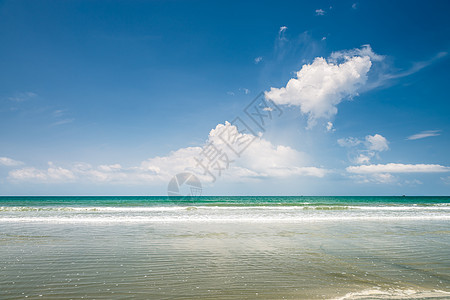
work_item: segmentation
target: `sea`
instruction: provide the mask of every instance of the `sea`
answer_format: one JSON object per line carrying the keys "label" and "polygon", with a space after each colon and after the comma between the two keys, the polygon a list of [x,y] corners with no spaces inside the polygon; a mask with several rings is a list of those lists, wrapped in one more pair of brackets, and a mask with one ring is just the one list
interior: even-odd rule
{"label": "sea", "polygon": [[353,197],[265,196],[137,197],[133,196],[71,197],[0,197],[0,299],[450,299],[450,197]]}

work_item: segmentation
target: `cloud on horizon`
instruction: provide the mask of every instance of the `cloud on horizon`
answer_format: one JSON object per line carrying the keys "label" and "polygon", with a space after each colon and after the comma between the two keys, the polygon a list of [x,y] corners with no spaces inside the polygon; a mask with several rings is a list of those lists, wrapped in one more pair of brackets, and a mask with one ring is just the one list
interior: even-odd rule
{"label": "cloud on horizon", "polygon": [[438,164],[411,164],[391,163],[386,164],[376,164],[370,165],[350,166],[345,169],[350,173],[363,174],[368,174],[391,173],[437,173],[450,172],[450,167],[443,166]]}
{"label": "cloud on horizon", "polygon": [[0,157],[0,165],[6,166],[9,167],[17,166],[25,164],[23,162],[15,160],[11,158],[5,157]]}
{"label": "cloud on horizon", "polygon": [[[205,148],[199,147],[186,147],[171,152],[166,156],[158,156],[143,161],[139,166],[125,167],[119,164],[100,165],[95,167],[87,163],[74,163],[68,166],[57,166],[50,162],[48,168],[42,169],[27,167],[10,171],[8,179],[13,182],[26,181],[48,183],[82,182],[132,184],[166,184],[175,175],[182,172],[193,172],[203,183],[212,182],[212,177],[205,173],[196,160]],[[304,154],[287,146],[280,145],[276,146],[267,140],[248,134],[239,133],[236,126],[227,123],[223,124],[218,124],[209,134],[206,145],[211,144],[229,156],[230,162],[228,169],[223,169],[220,180],[235,181],[255,180],[267,178],[282,178],[290,176],[301,176],[324,177],[328,171],[322,168],[309,166]],[[238,158],[233,155],[232,151],[226,148],[224,142],[218,137],[223,130],[231,131],[232,135],[241,140],[252,139],[253,141],[242,155]]]}

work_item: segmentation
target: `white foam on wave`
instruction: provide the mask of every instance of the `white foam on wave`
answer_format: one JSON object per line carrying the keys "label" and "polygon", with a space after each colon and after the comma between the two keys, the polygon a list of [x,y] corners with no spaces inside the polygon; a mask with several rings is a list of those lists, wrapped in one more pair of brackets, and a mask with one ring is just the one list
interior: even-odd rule
{"label": "white foam on wave", "polygon": [[0,211],[52,211],[70,211],[93,212],[146,212],[196,210],[274,210],[278,211],[283,210],[291,211],[292,210],[303,210],[307,209],[316,210],[344,210],[348,209],[361,210],[384,211],[406,211],[410,210],[415,211],[423,211],[438,210],[442,211],[446,210],[450,210],[450,206],[345,206],[335,205],[337,206],[326,205],[312,206],[314,205],[300,206],[285,206],[279,205],[281,206],[162,206],[140,207],[90,207],[92,206],[80,207],[22,207],[18,206],[14,207],[0,207]]}
{"label": "white foam on wave", "polygon": [[409,210],[450,210],[450,206],[349,206],[347,207],[352,208],[364,210],[385,210],[383,211],[390,210],[394,211]]}
{"label": "white foam on wave", "polygon": [[0,211],[26,212],[27,211],[60,211],[97,212],[141,212],[166,211],[175,211],[186,210],[192,207],[170,206],[146,207],[93,207],[89,206],[85,207],[54,207],[44,206],[42,207],[0,207]]}
{"label": "white foam on wave", "polygon": [[291,223],[314,222],[358,221],[414,221],[437,220],[450,221],[450,216],[394,216],[390,217],[386,216],[340,216],[328,217],[318,216],[312,217],[290,216],[277,217],[263,216],[230,216],[226,217],[216,216],[172,216],[168,217],[154,216],[132,216],[134,217],[117,216],[88,217],[77,215],[73,217],[6,217],[0,218],[0,223],[29,222],[54,223],[181,223],[185,222],[192,223]]}
{"label": "white foam on wave", "polygon": [[373,288],[357,292],[352,292],[345,295],[341,297],[335,298],[332,300],[351,300],[374,299],[450,299],[450,292],[440,290],[420,291],[412,289],[391,289],[383,290],[379,288]]}

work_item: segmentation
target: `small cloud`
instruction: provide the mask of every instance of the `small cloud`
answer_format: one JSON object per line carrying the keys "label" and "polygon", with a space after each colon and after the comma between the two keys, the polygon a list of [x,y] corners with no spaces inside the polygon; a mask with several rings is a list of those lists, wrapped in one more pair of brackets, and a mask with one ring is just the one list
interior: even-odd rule
{"label": "small cloud", "polygon": [[329,133],[331,131],[332,132],[336,130],[333,128],[333,123],[331,122],[327,122],[327,124],[326,128]]}
{"label": "small cloud", "polygon": [[323,36],[321,40],[324,41],[328,38],[324,36],[324,38]]}
{"label": "small cloud", "polygon": [[448,52],[444,51],[437,53],[435,57],[437,59],[444,57],[448,55]]}
{"label": "small cloud", "polygon": [[56,166],[51,162],[49,162],[49,168],[46,170],[40,170],[33,167],[30,167],[11,171],[9,174],[9,178],[13,180],[36,180],[40,181],[61,182],[65,182],[70,181],[75,179],[75,174],[71,170],[64,168]]}
{"label": "small cloud", "polygon": [[240,88],[239,90],[243,92],[245,93],[243,94],[247,94],[246,95],[250,93],[250,90],[246,88]]}
{"label": "small cloud", "polygon": [[372,175],[369,180],[376,183],[384,183],[382,184],[392,183],[396,181],[397,180],[392,174],[386,173],[383,173],[379,174],[372,174]]}
{"label": "small cloud", "polygon": [[387,84],[391,80],[404,77],[409,76],[416,73],[429,66],[437,62],[442,58],[447,56],[449,54],[444,51],[443,52],[439,52],[430,59],[423,61],[415,62],[409,69],[395,73],[382,73],[377,80],[371,83],[368,89],[372,89]]}
{"label": "small cloud", "polygon": [[448,177],[441,177],[441,180],[445,183],[443,184],[450,185],[450,176],[446,176]]}
{"label": "small cloud", "polygon": [[71,118],[73,119],[64,119],[53,123],[52,126],[56,126],[66,124],[71,123],[76,119]]}
{"label": "small cloud", "polygon": [[358,154],[360,155],[355,158],[354,163],[361,165],[362,164],[369,164],[370,162],[371,157],[369,157],[373,155]]}
{"label": "small cloud", "polygon": [[67,110],[57,110],[53,111],[53,116],[56,117],[60,117],[64,115],[66,111]]}
{"label": "small cloud", "polygon": [[423,184],[424,183],[419,180],[415,179],[411,180],[406,180],[403,182],[407,185],[415,186]]}
{"label": "small cloud", "polygon": [[450,172],[450,167],[448,167],[436,164],[411,164],[391,163],[386,164],[366,165],[354,166],[350,166],[346,168],[347,172],[351,173],[362,174],[366,174],[395,173],[435,173]]}
{"label": "small cloud", "polygon": [[113,172],[118,171],[122,169],[122,166],[119,164],[112,164],[108,165],[101,165],[97,168],[100,170],[106,172]]}
{"label": "small cloud", "polygon": [[258,56],[260,57],[256,57],[254,60],[255,65],[256,64],[260,63],[263,59],[263,57],[262,56]]}
{"label": "small cloud", "polygon": [[0,165],[11,167],[12,166],[16,166],[23,165],[24,163],[20,161],[15,160],[7,157],[0,157]]}
{"label": "small cloud", "polygon": [[32,92],[25,92],[23,93],[19,93],[15,95],[12,97],[8,97],[8,100],[15,102],[23,102],[28,100],[37,96],[38,95]]}
{"label": "small cloud", "polygon": [[353,137],[348,137],[350,138],[342,138],[337,140],[338,144],[342,147],[354,147],[362,143],[362,141],[358,139]]}
{"label": "small cloud", "polygon": [[357,3],[353,3],[352,5],[352,9],[356,10],[357,8]]}
{"label": "small cloud", "polygon": [[325,11],[322,9],[316,9],[315,12],[317,16],[321,16],[325,15]]}
{"label": "small cloud", "polygon": [[366,136],[366,146],[368,150],[377,151],[381,152],[382,151],[388,150],[389,148],[387,139],[381,135],[377,134],[373,135],[375,136],[369,136],[371,135]]}
{"label": "small cloud", "polygon": [[412,135],[408,137],[407,136],[407,140],[415,140],[425,138],[427,137],[438,136],[440,135],[440,130],[429,130],[427,131],[422,131],[419,133]]}
{"label": "small cloud", "polygon": [[397,178],[391,174],[387,173],[381,173],[381,174],[361,175],[353,175],[349,177],[353,179],[354,179],[356,183],[365,183],[386,184],[391,184],[397,182]]}
{"label": "small cloud", "polygon": [[[360,149],[356,149],[357,157],[350,159],[352,163],[359,164],[369,164],[371,159],[375,157],[378,158],[378,153],[389,149],[389,143],[386,138],[379,134],[372,135],[374,136],[368,135],[365,138],[365,140],[361,140],[353,137],[346,138],[344,139],[342,138],[337,141],[340,146],[350,148],[358,147]],[[361,150],[361,145],[363,147]]]}
{"label": "small cloud", "polygon": [[279,40],[287,40],[285,36],[285,33],[288,28],[289,27],[284,26],[281,26],[279,30]]}
{"label": "small cloud", "polygon": [[246,95],[250,93],[251,91],[249,89],[245,88],[240,88],[236,91],[238,92],[229,91],[228,90],[227,95],[231,96],[235,96],[237,94],[235,93],[239,93],[241,92],[245,94]]}

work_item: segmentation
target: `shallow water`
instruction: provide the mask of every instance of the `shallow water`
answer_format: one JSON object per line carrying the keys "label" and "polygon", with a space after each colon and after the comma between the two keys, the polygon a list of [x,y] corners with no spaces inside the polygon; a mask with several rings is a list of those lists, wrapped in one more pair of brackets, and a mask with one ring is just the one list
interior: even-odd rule
{"label": "shallow water", "polygon": [[434,201],[390,202],[386,201],[368,202],[342,201],[338,204],[322,199],[284,203],[278,198],[272,203],[245,205],[245,199],[231,205],[215,202],[210,205],[198,205],[194,201],[177,206],[172,203],[127,203],[125,199],[120,199],[124,206],[111,201],[105,206],[101,200],[74,202],[73,198],[64,205],[54,199],[46,203],[19,200],[2,202],[0,212],[0,299],[44,298],[49,299],[73,298],[102,299],[120,298],[165,299],[254,299],[450,299],[450,212],[446,200]]}

